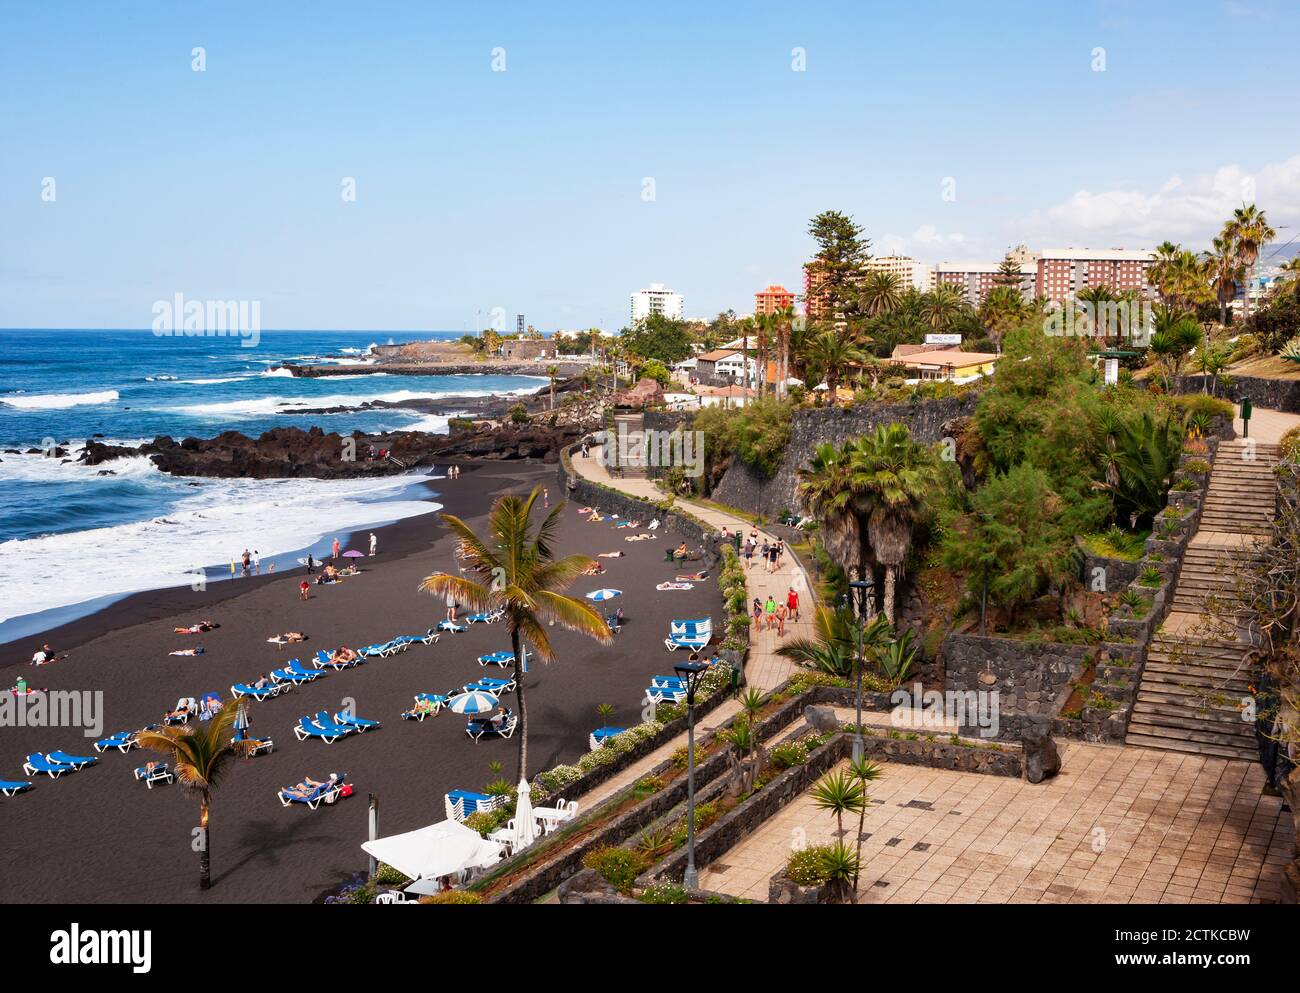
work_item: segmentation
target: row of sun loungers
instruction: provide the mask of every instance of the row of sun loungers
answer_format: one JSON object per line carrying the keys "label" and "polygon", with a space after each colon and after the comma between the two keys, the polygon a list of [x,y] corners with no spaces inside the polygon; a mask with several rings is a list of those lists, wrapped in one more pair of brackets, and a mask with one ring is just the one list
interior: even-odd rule
{"label": "row of sun loungers", "polygon": [[23,767],[25,773],[34,776],[44,773],[55,779],[66,773],[78,771],[99,761],[98,757],[88,756],[76,756],[60,751],[45,754],[35,753],[28,756]]}
{"label": "row of sun loungers", "polygon": [[355,733],[359,733],[381,726],[378,721],[359,718],[345,712],[340,712],[331,716],[328,711],[321,711],[310,717],[301,717],[293,730],[299,741],[314,738],[322,740],[329,744]]}
{"label": "row of sun loungers", "polygon": [[271,683],[261,687],[242,682],[232,685],[231,692],[236,698],[248,697],[260,702],[277,696],[282,692],[288,692],[294,687],[311,682],[327,674],[329,670],[340,671],[358,666],[370,658],[390,656],[406,650],[415,644],[434,644],[439,638],[438,632],[431,628],[423,635],[399,636],[387,642],[370,645],[357,650],[357,658],[347,661],[335,659],[324,649],[317,651],[314,668],[306,665],[299,659],[294,659],[269,674]]}

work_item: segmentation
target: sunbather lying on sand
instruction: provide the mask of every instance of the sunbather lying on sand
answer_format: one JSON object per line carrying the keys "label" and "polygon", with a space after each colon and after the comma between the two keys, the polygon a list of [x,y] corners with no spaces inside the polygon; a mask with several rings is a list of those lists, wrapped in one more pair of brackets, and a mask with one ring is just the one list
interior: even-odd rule
{"label": "sunbather lying on sand", "polygon": [[194,656],[204,654],[205,649],[201,646],[191,648],[178,650],[174,650],[168,653],[171,656]]}
{"label": "sunbather lying on sand", "polygon": [[614,552],[598,553],[598,557],[603,558],[613,558],[624,557],[626,553],[622,551],[616,551]]}
{"label": "sunbather lying on sand", "polygon": [[594,561],[591,566],[584,570],[583,575],[590,576],[603,574],[606,570],[604,566]]}
{"label": "sunbather lying on sand", "polygon": [[675,577],[678,582],[698,582],[707,579],[707,572],[698,572],[691,574],[679,574]]}
{"label": "sunbather lying on sand", "polygon": [[291,631],[283,634],[277,634],[267,639],[267,643],[273,643],[279,645],[304,642],[308,639],[304,632]]}
{"label": "sunbather lying on sand", "polygon": [[203,620],[188,627],[175,627],[174,632],[179,634],[207,633],[220,625],[207,620]]}

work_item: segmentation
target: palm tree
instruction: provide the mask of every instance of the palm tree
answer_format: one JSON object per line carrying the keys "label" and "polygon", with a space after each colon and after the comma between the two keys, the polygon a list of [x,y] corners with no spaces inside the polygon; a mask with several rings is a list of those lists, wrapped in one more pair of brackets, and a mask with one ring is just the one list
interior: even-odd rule
{"label": "palm tree", "polygon": [[1235,297],[1239,283],[1243,280],[1244,271],[1234,240],[1225,228],[1224,234],[1212,240],[1213,250],[1204,254],[1214,291],[1219,304],[1220,314],[1220,325],[1227,326],[1227,306]]}
{"label": "palm tree", "polygon": [[[1251,274],[1258,258],[1261,247],[1276,237],[1276,230],[1270,226],[1264,213],[1253,204],[1244,204],[1234,211],[1233,218],[1227,222],[1223,233],[1235,243],[1239,261],[1244,271]],[[1250,315],[1250,286],[1248,285],[1243,304],[1243,319],[1248,319]]]}
{"label": "palm tree", "polygon": [[793,306],[788,306],[777,311],[777,332],[779,343],[779,353],[776,389],[778,397],[783,397],[786,393],[786,382],[790,377],[789,363],[795,320],[794,310]]}
{"label": "palm tree", "polygon": [[765,314],[755,315],[754,320],[757,331],[758,369],[758,379],[757,386],[758,396],[762,399],[766,386],[768,357],[773,341],[780,337],[780,324],[781,318],[777,312]]}
{"label": "palm tree", "polygon": [[1168,303],[1166,290],[1169,271],[1173,262],[1182,251],[1180,246],[1166,240],[1155,249],[1152,256],[1152,263],[1149,267],[1147,273],[1148,282],[1155,287],[1162,298]]}
{"label": "palm tree", "polygon": [[823,546],[830,557],[841,565],[849,575],[861,578],[865,559],[863,549],[863,530],[850,502],[848,486],[850,444],[846,442],[841,450],[828,443],[818,444],[808,464],[797,471],[798,484],[796,492],[803,509],[818,522]]}
{"label": "palm tree", "polygon": [[837,402],[837,391],[839,383],[850,366],[863,360],[863,354],[849,339],[832,328],[826,328],[809,342],[807,357],[809,363],[823,370],[832,406]]}
{"label": "palm tree", "polygon": [[549,380],[550,394],[550,410],[554,412],[555,406],[555,390],[556,380],[559,370],[558,366],[553,364],[547,366],[545,370]]}
{"label": "palm tree", "polygon": [[459,516],[443,513],[438,515],[458,539],[460,560],[477,581],[441,572],[424,578],[418,588],[436,596],[452,595],[458,602],[475,611],[503,610],[514,660],[519,729],[518,780],[527,778],[527,720],[524,689],[523,643],[526,639],[537,659],[548,664],[555,656],[546,628],[554,622],[608,645],[613,637],[603,617],[584,602],[562,593],[592,565],[592,559],[579,554],[556,559],[553,552],[563,500],[534,529],[531,516],[542,489],[535,486],[527,497],[509,494],[498,497],[489,514],[486,536],[480,537]]}
{"label": "palm tree", "polygon": [[979,320],[991,339],[1000,348],[1005,333],[1023,323],[1029,311],[1029,307],[1018,287],[1006,286],[994,286],[986,295],[979,309]]}
{"label": "palm tree", "polygon": [[849,772],[863,789],[863,802],[859,810],[859,822],[856,842],[857,870],[853,877],[853,889],[856,894],[861,865],[861,851],[865,821],[865,815],[871,799],[866,791],[867,785],[881,777],[884,771],[882,767],[864,757],[857,760],[850,760]]}
{"label": "palm tree", "polygon": [[860,305],[863,312],[872,317],[897,310],[902,300],[900,279],[897,274],[880,271],[873,271],[865,278],[860,295]]}
{"label": "palm tree", "polygon": [[213,794],[226,777],[237,758],[249,756],[254,743],[233,741],[233,729],[239,707],[236,702],[230,701],[222,706],[210,719],[197,725],[168,726],[141,733],[138,738],[139,747],[166,755],[170,761],[173,773],[182,784],[198,794],[200,806],[199,834],[200,888],[207,891],[211,885],[210,853],[211,849],[211,825],[210,814]]}
{"label": "palm tree", "polygon": [[921,306],[921,315],[933,330],[943,330],[967,304],[965,297],[957,287],[947,284],[941,284],[932,291],[924,295]]}
{"label": "palm tree", "polygon": [[878,425],[874,434],[862,437],[855,442],[850,456],[849,487],[856,511],[866,517],[873,559],[885,567],[884,613],[889,626],[893,625],[897,575],[910,550],[914,528],[938,479],[938,464],[935,453],[914,441],[905,424]]}
{"label": "palm tree", "polygon": [[1109,347],[1108,329],[1105,317],[1107,305],[1117,302],[1116,298],[1108,286],[1103,284],[1086,287],[1077,293],[1075,298],[1080,302],[1086,304],[1091,312],[1092,327],[1091,331],[1095,335],[1100,328],[1101,344],[1103,349]]}

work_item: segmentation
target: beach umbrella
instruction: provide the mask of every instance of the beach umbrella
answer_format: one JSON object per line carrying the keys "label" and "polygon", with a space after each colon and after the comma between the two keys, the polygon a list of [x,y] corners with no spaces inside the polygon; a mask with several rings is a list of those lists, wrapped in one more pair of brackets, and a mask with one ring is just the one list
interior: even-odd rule
{"label": "beach umbrella", "polygon": [[454,712],[460,714],[476,714],[491,711],[499,705],[499,700],[494,694],[476,690],[456,695],[452,700],[449,708]]}
{"label": "beach umbrella", "polygon": [[248,730],[250,723],[245,705],[241,703],[238,708],[233,726],[235,730],[243,732]]}
{"label": "beach umbrella", "polygon": [[[432,880],[467,869],[490,866],[501,857],[500,845],[482,838],[476,831],[455,821],[442,821],[424,828],[398,835],[368,841],[361,846],[368,854],[415,880]],[[411,892],[428,892],[437,887],[422,887]]]}
{"label": "beach umbrella", "polygon": [[512,851],[517,852],[530,845],[538,838],[538,829],[531,802],[531,789],[526,779],[521,779],[519,784],[515,817],[515,828],[512,840]]}
{"label": "beach umbrella", "polygon": [[349,550],[341,554],[343,558],[356,558],[365,557],[365,553],[358,550]]}
{"label": "beach umbrella", "polygon": [[599,589],[586,594],[587,598],[593,601],[600,602],[612,599],[622,595],[622,591],[614,589],[609,589]]}

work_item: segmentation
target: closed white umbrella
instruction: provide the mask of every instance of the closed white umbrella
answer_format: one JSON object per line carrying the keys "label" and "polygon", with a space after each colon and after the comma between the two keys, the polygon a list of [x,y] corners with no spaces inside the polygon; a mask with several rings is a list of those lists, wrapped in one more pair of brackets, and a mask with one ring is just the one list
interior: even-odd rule
{"label": "closed white umbrella", "polygon": [[538,829],[531,802],[531,787],[525,779],[521,779],[518,789],[518,796],[515,817],[515,829],[512,841],[512,850],[516,852],[532,844],[538,837]]}

